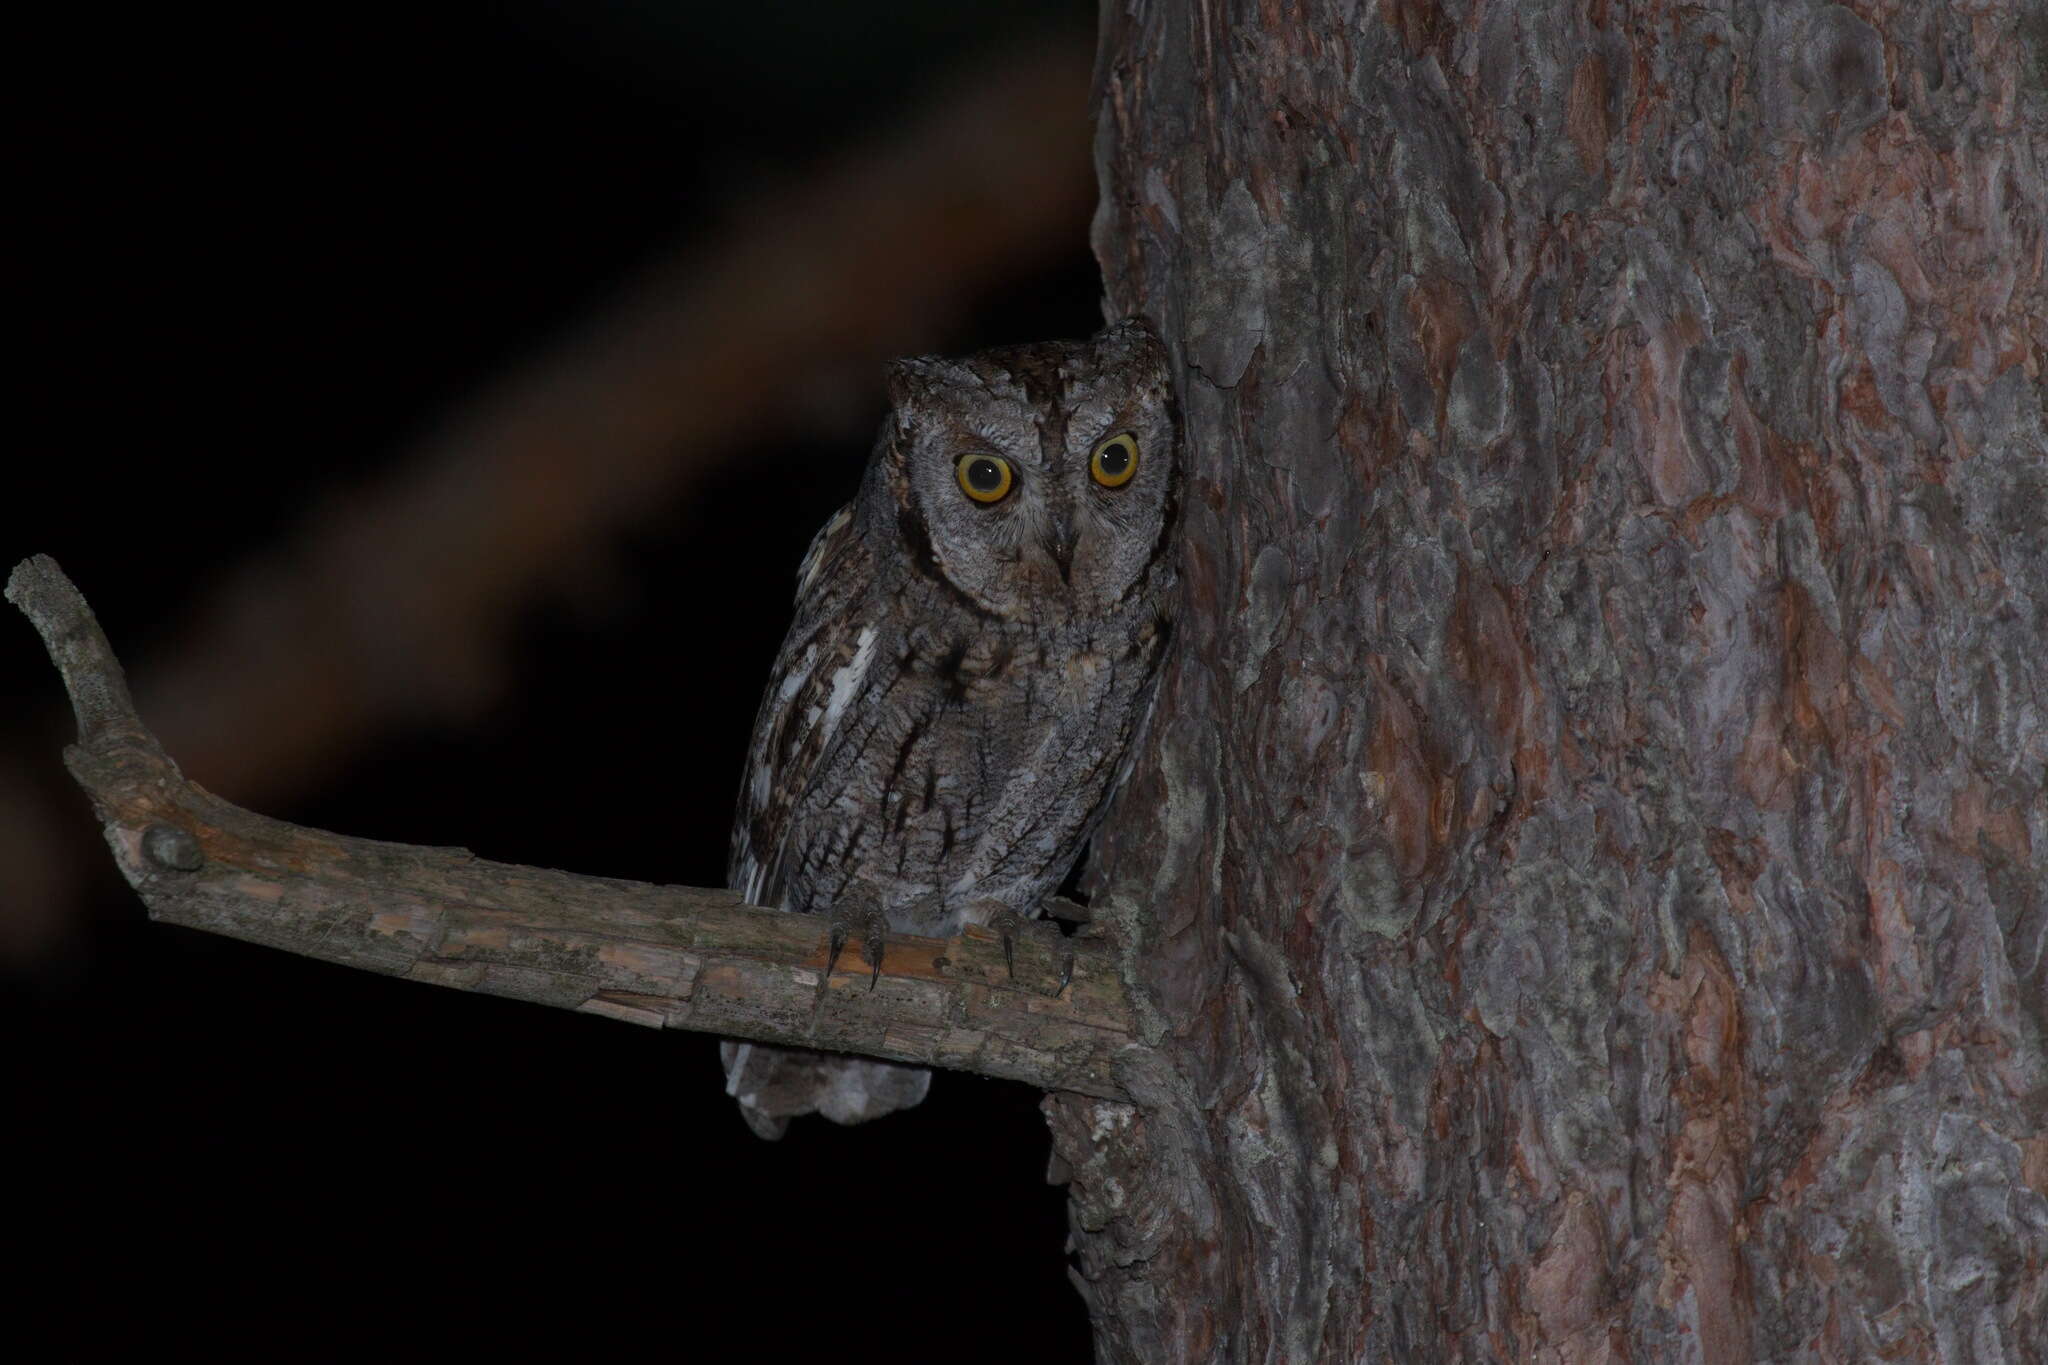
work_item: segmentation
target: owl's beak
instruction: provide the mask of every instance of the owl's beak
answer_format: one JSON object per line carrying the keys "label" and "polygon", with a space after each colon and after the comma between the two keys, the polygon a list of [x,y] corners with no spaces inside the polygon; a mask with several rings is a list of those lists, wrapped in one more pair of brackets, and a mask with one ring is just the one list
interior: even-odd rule
{"label": "owl's beak", "polygon": [[1076,543],[1076,536],[1072,516],[1065,514],[1057,514],[1049,529],[1044,542],[1058,569],[1063,584],[1070,584],[1070,571]]}

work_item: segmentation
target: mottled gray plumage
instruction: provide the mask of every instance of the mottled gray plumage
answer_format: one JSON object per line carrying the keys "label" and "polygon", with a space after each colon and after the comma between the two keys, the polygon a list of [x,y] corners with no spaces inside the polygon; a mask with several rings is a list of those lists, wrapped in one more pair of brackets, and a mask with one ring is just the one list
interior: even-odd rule
{"label": "mottled gray plumage", "polygon": [[[1165,350],[1146,324],[1128,319],[1089,339],[992,350],[958,360],[922,358],[891,367],[892,405],[858,494],[817,536],[801,567],[795,621],[779,653],[756,724],[733,840],[730,881],[751,903],[855,918],[878,911],[892,930],[942,936],[1008,911],[1032,917],[1070,871],[1124,767],[1148,709],[1164,648],[1174,568],[1179,439]],[[801,1112],[851,1123],[917,1103],[930,1081],[920,1068],[727,1042],[728,1087],[757,1133],[774,1138]],[[1107,482],[1120,468],[1123,435],[1132,439],[1136,464],[1120,487]],[[984,503],[996,477],[1008,463],[1007,490]]]}

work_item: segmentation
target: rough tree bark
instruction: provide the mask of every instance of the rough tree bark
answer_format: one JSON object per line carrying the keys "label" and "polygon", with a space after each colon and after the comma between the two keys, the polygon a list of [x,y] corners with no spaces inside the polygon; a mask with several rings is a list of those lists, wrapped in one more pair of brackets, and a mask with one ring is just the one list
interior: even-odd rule
{"label": "rough tree bark", "polygon": [[1181,354],[1191,461],[1182,642],[1148,751],[1098,847],[1101,894],[1165,910],[1132,960],[1150,1052],[1129,1054],[1134,1108],[1062,1095],[1048,1099],[1101,1358],[1119,1360],[2037,1360],[2048,1335],[2048,798],[2048,444],[2041,391],[2048,354],[2048,16],[1986,4],[1143,3],[1110,3],[1098,76],[1099,251],[1114,309],[1153,315]]}

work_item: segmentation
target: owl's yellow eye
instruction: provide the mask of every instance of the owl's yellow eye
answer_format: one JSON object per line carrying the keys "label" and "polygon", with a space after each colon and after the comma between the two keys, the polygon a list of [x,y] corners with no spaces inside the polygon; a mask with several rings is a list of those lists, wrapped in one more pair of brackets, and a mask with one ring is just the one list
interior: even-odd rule
{"label": "owl's yellow eye", "polygon": [[1001,457],[985,453],[970,453],[960,457],[956,465],[956,478],[960,488],[968,497],[979,503],[992,504],[1004,498],[1012,488],[1013,476],[1009,463]]}
{"label": "owl's yellow eye", "polygon": [[1138,464],[1138,448],[1135,436],[1127,431],[1108,438],[1096,447],[1090,459],[1089,467],[1091,475],[1098,484],[1108,488],[1122,487],[1134,477]]}

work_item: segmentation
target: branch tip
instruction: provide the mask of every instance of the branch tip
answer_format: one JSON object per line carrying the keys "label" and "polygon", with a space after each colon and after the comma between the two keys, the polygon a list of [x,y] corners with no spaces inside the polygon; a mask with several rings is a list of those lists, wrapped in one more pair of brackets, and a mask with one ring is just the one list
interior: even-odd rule
{"label": "branch tip", "polygon": [[115,731],[145,733],[134,707],[123,669],[82,594],[50,556],[37,554],[18,563],[9,576],[4,596],[26,616],[39,633],[70,697],[82,745],[91,747]]}

